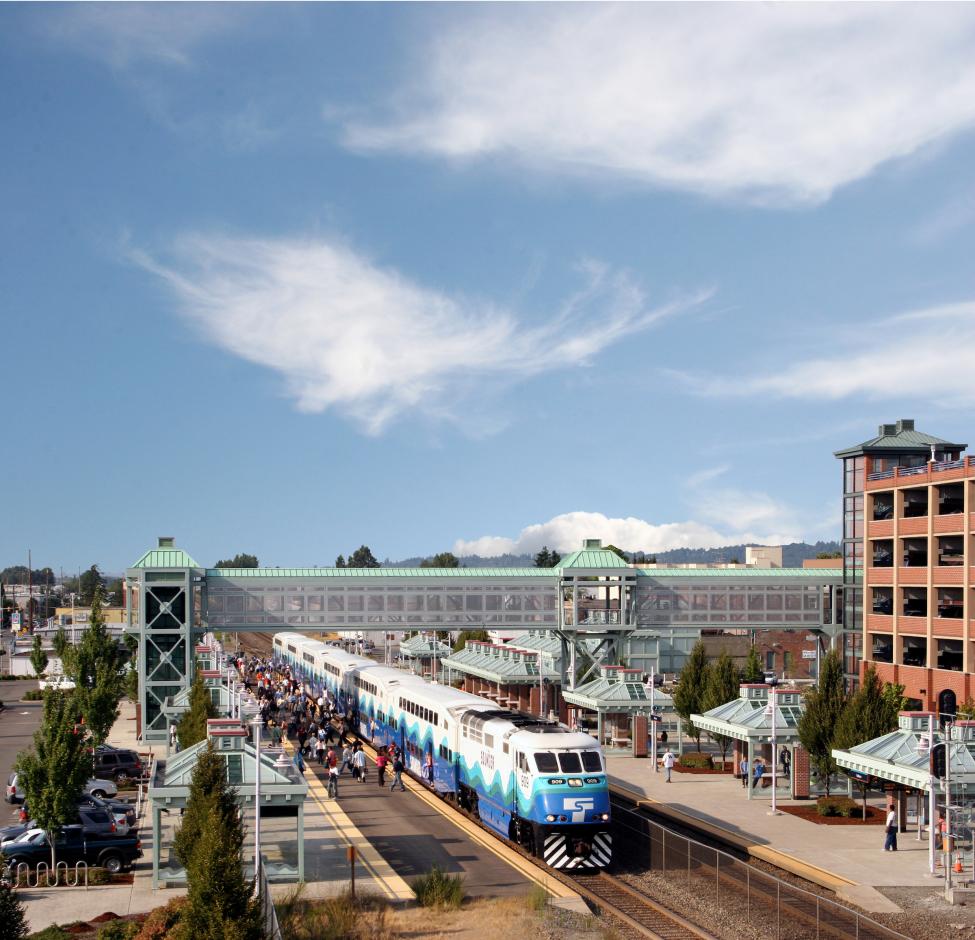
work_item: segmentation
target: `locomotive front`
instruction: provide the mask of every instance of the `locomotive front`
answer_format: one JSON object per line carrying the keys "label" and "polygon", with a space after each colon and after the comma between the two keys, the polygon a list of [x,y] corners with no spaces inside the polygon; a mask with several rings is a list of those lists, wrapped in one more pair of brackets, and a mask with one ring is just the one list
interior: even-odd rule
{"label": "locomotive front", "polygon": [[595,739],[583,733],[563,731],[559,733],[523,733],[518,735],[517,782],[520,804],[524,806],[522,814],[531,826],[535,853],[554,868],[604,868],[610,864],[612,857],[609,791],[603,756]]}

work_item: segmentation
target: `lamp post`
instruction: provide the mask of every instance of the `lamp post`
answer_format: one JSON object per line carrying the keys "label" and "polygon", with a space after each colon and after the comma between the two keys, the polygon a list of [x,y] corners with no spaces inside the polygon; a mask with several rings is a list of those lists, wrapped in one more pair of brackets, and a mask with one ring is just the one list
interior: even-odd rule
{"label": "lamp post", "polygon": [[772,784],[772,804],[768,815],[780,815],[777,806],[777,755],[776,722],[775,689],[779,681],[773,676],[768,679],[769,693],[769,701],[765,712],[771,716]]}
{"label": "lamp post", "polygon": [[260,824],[261,776],[261,741],[262,721],[258,715],[251,723],[254,731],[255,765],[255,803],[254,826],[254,898],[260,897],[261,888],[260,880],[261,870]]}
{"label": "lamp post", "polygon": [[658,773],[657,758],[657,741],[656,724],[654,720],[655,714],[655,667],[651,667],[650,678],[650,717],[651,753],[653,772]]}

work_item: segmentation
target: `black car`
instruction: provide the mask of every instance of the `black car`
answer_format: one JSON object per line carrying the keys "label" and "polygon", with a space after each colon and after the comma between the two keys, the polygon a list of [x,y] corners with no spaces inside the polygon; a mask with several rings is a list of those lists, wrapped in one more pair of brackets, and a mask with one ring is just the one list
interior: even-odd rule
{"label": "black car", "polygon": [[[118,836],[88,837],[79,824],[62,828],[56,842],[56,860],[66,862],[70,867],[82,861],[91,866],[101,866],[113,874],[133,865],[134,861],[142,856],[141,842],[137,836]],[[14,869],[22,863],[32,868],[42,861],[50,863],[51,851],[45,830],[35,829],[27,832],[19,839],[0,846],[0,852],[6,865]]]}
{"label": "black car", "polygon": [[[86,835],[93,837],[107,836],[115,834],[119,829],[112,814],[104,809],[88,806],[78,808],[77,815],[78,821]],[[0,845],[17,839],[26,832],[39,828],[38,823],[32,819],[27,822],[15,824],[0,828]]]}
{"label": "black car", "polygon": [[136,752],[132,750],[111,748],[107,746],[100,746],[93,751],[93,776],[105,779],[111,779],[118,783],[124,782],[129,779],[138,779],[142,777],[144,770],[140,757]]}
{"label": "black car", "polygon": [[86,794],[82,794],[78,800],[79,812],[85,808],[105,810],[115,817],[123,816],[126,824],[130,830],[135,830],[138,824],[135,809],[131,804],[121,801],[103,799]]}

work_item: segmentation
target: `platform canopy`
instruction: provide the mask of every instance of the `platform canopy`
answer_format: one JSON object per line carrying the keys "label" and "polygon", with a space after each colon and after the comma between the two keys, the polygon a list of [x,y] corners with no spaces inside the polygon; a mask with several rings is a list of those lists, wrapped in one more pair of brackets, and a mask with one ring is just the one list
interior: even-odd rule
{"label": "platform canopy", "polygon": [[618,666],[602,666],[597,677],[573,690],[563,690],[563,698],[568,704],[602,714],[619,714],[648,715],[652,712],[672,711],[672,698],[656,691],[652,709],[649,690],[642,680],[642,671]]}
{"label": "platform canopy", "polygon": [[798,741],[797,725],[804,710],[804,703],[801,691],[795,689],[775,688],[759,684],[742,684],[738,698],[708,711],[701,715],[691,714],[691,723],[704,732],[751,743],[764,743],[772,741],[772,713],[768,707],[770,692],[775,705],[775,735],[777,743],[790,744]]}
{"label": "platform canopy", "polygon": [[442,659],[450,655],[453,651],[450,644],[430,636],[421,633],[399,644],[399,653],[403,658],[424,660],[433,658]]}
{"label": "platform canopy", "polygon": [[[847,750],[833,750],[833,757],[841,769],[860,779],[871,778],[879,782],[890,782],[921,791],[928,791],[931,778],[929,756],[929,728],[933,717],[935,745],[944,742],[946,737],[941,733],[938,716],[927,712],[900,712],[897,730]],[[975,721],[958,721],[951,728],[949,742],[951,784],[953,793],[956,788],[975,792]],[[943,793],[943,783],[939,781],[937,789]]]}

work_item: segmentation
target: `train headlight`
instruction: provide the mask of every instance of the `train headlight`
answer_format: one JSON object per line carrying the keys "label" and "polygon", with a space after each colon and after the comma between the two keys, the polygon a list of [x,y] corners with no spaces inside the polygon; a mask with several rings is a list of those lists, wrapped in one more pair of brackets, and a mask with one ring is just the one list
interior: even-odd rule
{"label": "train headlight", "polygon": [[556,816],[552,814],[550,814],[546,816],[546,821],[548,822],[552,822],[556,821]]}
{"label": "train headlight", "polygon": [[603,821],[609,821],[610,817],[610,813],[604,813],[599,818]]}
{"label": "train headlight", "polygon": [[567,816],[563,815],[560,815],[559,818],[560,821],[565,822],[567,821]]}
{"label": "train headlight", "polygon": [[558,778],[549,778],[548,783],[552,785],[564,785],[566,781],[565,782],[565,778],[556,777]]}
{"label": "train headlight", "polygon": [[583,780],[579,778],[572,778],[568,780],[569,786],[578,788],[583,786]]}

